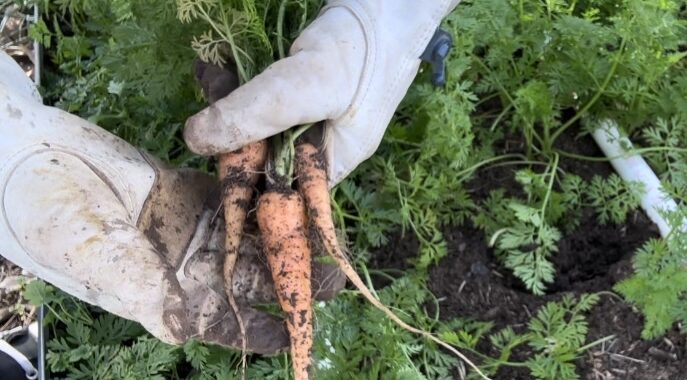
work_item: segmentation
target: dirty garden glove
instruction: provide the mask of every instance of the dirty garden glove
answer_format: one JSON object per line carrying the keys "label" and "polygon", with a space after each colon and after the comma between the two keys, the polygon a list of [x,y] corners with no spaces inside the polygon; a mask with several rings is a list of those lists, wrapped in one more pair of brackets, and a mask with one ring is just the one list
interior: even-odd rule
{"label": "dirty garden glove", "polygon": [[188,120],[184,135],[187,144],[192,151],[204,155],[214,155],[235,150],[247,144],[276,134],[293,126],[326,120],[327,129],[325,143],[329,168],[330,187],[339,182],[362,162],[374,153],[394,112],[417,73],[420,63],[420,57],[443,17],[457,5],[458,0],[337,0],[330,1],[315,21],[303,31],[291,48],[290,56],[273,64],[262,73],[232,93]]}
{"label": "dirty garden glove", "polygon": [[[235,318],[225,299],[222,272],[223,248],[223,220],[212,221],[220,201],[216,180],[198,171],[169,169],[124,141],[91,123],[56,108],[44,106],[31,82],[9,56],[0,51],[0,183],[0,253],[11,261],[74,296],[122,317],[138,321],[153,335],[168,343],[179,344],[191,338],[232,347],[241,347],[241,338]],[[273,353],[288,347],[288,338],[283,321],[255,310],[247,305],[274,301],[273,284],[258,245],[259,239],[249,231],[242,243],[233,287],[247,330],[247,347],[252,352]],[[336,271],[324,271],[316,265],[313,269],[313,285],[321,297],[332,297],[344,284]]]}

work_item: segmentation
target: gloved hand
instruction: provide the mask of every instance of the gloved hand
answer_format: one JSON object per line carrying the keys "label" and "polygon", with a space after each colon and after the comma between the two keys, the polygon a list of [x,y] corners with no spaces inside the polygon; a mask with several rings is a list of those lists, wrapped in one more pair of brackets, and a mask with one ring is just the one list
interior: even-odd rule
{"label": "gloved hand", "polygon": [[395,110],[405,94],[418,70],[421,56],[442,18],[456,6],[459,0],[432,0],[424,1],[402,0],[335,0],[329,2],[317,19],[303,31],[291,48],[289,57],[275,63],[251,81],[188,120],[184,135],[187,144],[192,151],[204,155],[214,155],[235,150],[247,144],[276,134],[296,125],[326,120],[325,146],[329,167],[330,187],[339,182],[363,161],[374,153]]}
{"label": "gloved hand", "polygon": [[[225,299],[222,271],[224,233],[221,218],[212,222],[220,203],[217,180],[198,171],[170,169],[108,132],[84,120],[55,108],[43,106],[30,81],[9,56],[0,51],[0,188],[0,253],[11,261],[72,295],[122,317],[138,321],[152,334],[165,342],[179,344],[191,338],[232,347],[242,347],[238,325]],[[254,309],[248,305],[275,301],[273,285],[255,234],[249,231],[243,240],[232,286],[246,327],[248,351],[271,354],[288,346],[288,338],[283,321]],[[313,264],[313,288],[322,297],[330,297],[344,285],[340,275],[318,264]]]}

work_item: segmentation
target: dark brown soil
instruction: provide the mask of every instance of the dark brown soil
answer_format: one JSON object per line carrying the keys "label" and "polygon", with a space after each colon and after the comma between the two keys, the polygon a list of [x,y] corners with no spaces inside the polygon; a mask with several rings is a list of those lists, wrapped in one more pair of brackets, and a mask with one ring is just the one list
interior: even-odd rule
{"label": "dark brown soil", "polygon": [[[564,294],[576,295],[603,291],[600,301],[587,316],[589,325],[588,342],[611,336],[606,342],[589,350],[577,361],[578,373],[582,379],[597,380],[624,379],[687,379],[686,338],[675,328],[662,339],[643,341],[640,336],[643,324],[641,315],[612,291],[612,285],[632,274],[631,259],[636,249],[649,238],[658,236],[656,228],[641,211],[633,212],[624,226],[599,225],[593,212],[585,209],[579,228],[565,234],[559,245],[559,253],[552,259],[557,269],[556,282],[549,286],[547,295],[538,297],[527,292],[521,282],[499,263],[487,245],[484,232],[469,225],[446,229],[444,234],[447,241],[449,254],[430,273],[429,287],[440,301],[442,319],[467,318],[493,322],[494,332],[509,325],[517,331],[525,331],[527,323],[540,307],[548,302],[560,300]],[[492,189],[503,188],[511,195],[519,195],[520,189],[513,179],[514,167],[501,167],[479,171],[469,187],[475,200],[483,199]],[[406,268],[409,255],[417,251],[417,244],[412,237],[392,239],[390,244],[372,258],[371,265],[378,268]],[[613,172],[611,166],[605,163],[571,160],[561,160],[561,168],[589,179],[594,175],[606,176]],[[558,147],[566,151],[591,156],[602,156],[590,137],[578,138],[568,135],[562,137]],[[530,379],[531,375],[524,369],[501,368],[494,379]],[[503,141],[503,151],[517,152],[522,146],[517,139]],[[479,348],[484,353],[494,355],[499,354],[485,341]],[[527,347],[514,353],[514,360],[520,360],[528,357]],[[407,255],[395,256],[402,252]]]}
{"label": "dark brown soil", "polygon": [[[482,231],[468,227],[447,230],[445,234],[450,254],[431,271],[430,288],[440,300],[442,318],[449,319],[457,317],[494,322],[494,332],[509,325],[517,331],[523,331],[531,317],[546,302],[559,300],[566,293],[579,294],[612,290],[613,284],[631,274],[631,258],[634,251],[654,228],[642,213],[636,212],[626,226],[604,227],[593,224],[593,219],[560,243],[561,251],[554,261],[558,270],[557,279],[546,296],[538,297],[526,292],[521,284],[498,263],[487,246]],[[643,321],[641,316],[618,297],[611,294],[603,294],[599,303],[588,315],[589,328],[588,342],[614,335],[615,337],[603,345],[595,347],[578,361],[578,371],[582,379],[683,379],[681,373],[687,370],[685,339],[676,329],[670,332],[665,340],[643,341],[640,337]],[[527,372],[503,367],[494,379],[529,379]],[[481,348],[493,356],[498,353],[487,346]],[[515,355],[519,358],[528,357],[526,352],[520,352]]]}

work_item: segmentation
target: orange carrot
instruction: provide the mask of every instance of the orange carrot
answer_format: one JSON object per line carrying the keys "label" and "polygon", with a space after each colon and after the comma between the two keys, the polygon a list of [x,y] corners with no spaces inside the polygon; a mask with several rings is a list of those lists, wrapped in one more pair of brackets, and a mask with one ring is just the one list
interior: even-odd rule
{"label": "orange carrot", "polygon": [[278,300],[282,309],[286,314],[286,321],[291,340],[290,344],[295,380],[307,380],[313,341],[311,277],[311,252],[306,230],[307,222],[304,201],[298,193],[290,189],[266,191],[258,200],[257,218],[268,263],[270,267]]}
{"label": "orange carrot", "polygon": [[223,185],[223,197],[224,217],[226,226],[225,239],[225,257],[223,271],[225,290],[228,301],[237,320],[241,334],[242,348],[244,355],[247,347],[245,326],[241,317],[238,306],[233,295],[233,274],[237,258],[247,212],[254,188],[259,178],[259,172],[263,169],[267,155],[267,142],[263,140],[248,145],[236,151],[220,155],[218,164],[220,179]]}
{"label": "orange carrot", "polygon": [[296,147],[296,167],[299,189],[306,203],[311,227],[313,227],[330,256],[335,260],[343,272],[364,297],[403,329],[426,337],[450,351],[462,359],[484,378],[488,379],[469,359],[453,347],[428,332],[416,328],[409,325],[402,320],[375,297],[357,273],[339,245],[332,217],[326,167],[326,162],[323,155],[316,147],[309,143],[302,143]]}
{"label": "orange carrot", "polygon": [[[246,365],[245,356],[247,345],[246,330],[237,304],[233,294],[233,275],[248,209],[252,195],[266,161],[268,146],[267,141],[258,141],[231,152],[218,155],[218,166],[219,178],[223,186],[222,203],[224,209],[225,231],[225,255],[223,267],[224,286],[227,299],[237,320],[241,335],[243,358],[244,378]],[[214,104],[218,100],[228,95],[238,87],[237,70],[235,63],[231,61],[224,68],[197,60],[194,64],[195,76],[210,104]]]}

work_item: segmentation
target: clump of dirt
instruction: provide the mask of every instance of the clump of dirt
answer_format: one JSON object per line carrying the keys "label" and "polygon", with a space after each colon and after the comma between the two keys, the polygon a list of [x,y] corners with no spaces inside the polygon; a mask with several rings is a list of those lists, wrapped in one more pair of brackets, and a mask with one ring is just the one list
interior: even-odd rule
{"label": "clump of dirt", "polygon": [[[641,340],[643,318],[637,311],[612,292],[613,285],[632,274],[631,260],[636,250],[648,239],[659,236],[656,226],[639,210],[630,214],[624,225],[600,225],[593,210],[583,210],[579,227],[565,234],[558,245],[559,251],[552,259],[557,271],[555,282],[549,285],[545,296],[535,296],[527,291],[520,280],[502,266],[488,246],[484,232],[468,224],[457,228],[449,228],[444,231],[449,253],[439,264],[430,270],[429,287],[440,301],[441,319],[466,318],[493,322],[493,333],[509,325],[517,331],[524,331],[528,322],[540,307],[548,302],[560,300],[564,294],[578,295],[603,291],[600,301],[587,316],[589,325],[588,342],[612,336],[610,340],[589,350],[577,362],[580,378],[592,380],[631,379],[682,379],[687,369],[686,338],[676,329],[669,332],[665,338],[651,341]],[[520,187],[513,179],[514,167],[497,167],[479,171],[468,186],[475,201],[483,200],[491,190],[503,188],[509,196],[517,196],[522,193]],[[379,268],[406,268],[408,256],[417,252],[417,244],[413,238],[395,239],[372,258],[370,265]],[[589,181],[595,174],[605,177],[614,172],[608,163],[562,159],[560,167]],[[603,156],[590,137],[578,137],[566,132],[560,139],[556,147],[569,152],[590,156]],[[528,370],[508,368],[500,369],[495,379],[531,379]],[[521,152],[522,147],[517,138],[505,138],[501,146],[504,153]],[[514,354],[514,361],[529,358],[528,348],[524,347]],[[497,355],[497,351],[484,341],[478,348],[486,354]]]}
{"label": "clump of dirt", "polygon": [[650,238],[659,236],[657,228],[642,212],[638,211],[631,214],[625,225],[601,225],[597,222],[596,217],[591,210],[586,210],[580,226],[571,234],[567,234],[558,244],[559,252],[551,258],[557,271],[554,283],[548,287],[549,292],[576,291],[585,291],[592,292],[610,289],[617,281],[625,277],[631,270],[630,260],[636,250],[640,247]]}

